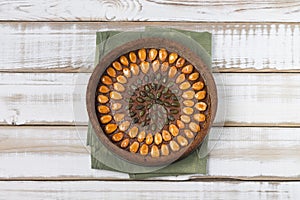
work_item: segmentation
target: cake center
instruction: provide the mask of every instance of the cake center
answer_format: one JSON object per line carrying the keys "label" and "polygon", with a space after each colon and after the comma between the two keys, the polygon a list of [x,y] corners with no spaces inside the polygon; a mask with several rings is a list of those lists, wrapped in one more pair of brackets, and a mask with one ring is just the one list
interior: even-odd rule
{"label": "cake center", "polygon": [[129,115],[132,119],[133,123],[139,124],[143,127],[148,126],[147,130],[148,129],[154,131],[152,132],[160,131],[171,122],[172,122],[179,118],[180,104],[175,94],[171,92],[169,88],[161,84],[151,83],[139,87],[134,91],[129,100]]}

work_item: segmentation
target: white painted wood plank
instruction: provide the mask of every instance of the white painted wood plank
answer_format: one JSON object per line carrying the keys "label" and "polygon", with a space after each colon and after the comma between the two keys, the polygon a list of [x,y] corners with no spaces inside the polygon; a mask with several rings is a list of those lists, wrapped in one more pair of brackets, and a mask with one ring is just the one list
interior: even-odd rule
{"label": "white painted wood plank", "polygon": [[44,0],[42,3],[37,0],[13,1],[6,0],[1,2],[0,7],[0,20],[15,20],[38,21],[51,21],[55,20],[62,21],[151,21],[266,21],[295,22],[299,22],[299,10],[300,6],[298,1],[284,1],[268,0],[264,1],[234,0],[227,0],[221,1],[214,0],[210,1],[190,0],[181,1],[177,0],[127,0],[119,1],[117,0],[103,1],[90,0],[86,1],[72,1],[70,0],[54,2],[49,0]]}
{"label": "white painted wood plank", "polygon": [[[87,124],[87,115],[85,107],[85,92],[88,79],[90,75],[89,73],[80,73],[76,74],[68,73],[2,73],[0,76],[0,124],[65,124],[69,125],[75,122],[79,124]],[[253,126],[257,125],[282,126],[299,126],[300,122],[300,96],[300,90],[299,86],[300,78],[300,74],[290,73],[275,74],[257,73],[221,73],[214,76],[224,81],[224,92],[219,89],[220,97],[220,102],[228,109],[225,119],[227,125],[242,125]],[[73,110],[73,102],[75,106]],[[221,85],[218,80],[218,85]]]}
{"label": "white painted wood plank", "polygon": [[0,25],[0,71],[47,71],[58,71],[62,72],[79,71],[91,71],[94,62],[95,40],[95,32],[107,30],[141,30],[146,26],[164,27],[165,28],[170,27],[196,31],[210,31],[213,35],[213,68],[217,70],[234,72],[239,71],[243,72],[262,71],[300,71],[300,28],[300,24],[290,24],[246,23],[148,23],[74,23],[8,23],[2,22]]}
{"label": "white painted wood plank", "polygon": [[[33,127],[29,126],[27,127],[1,127],[0,132],[0,179],[71,179],[114,179],[118,178],[125,179],[129,178],[126,174],[90,169],[90,157],[85,145],[87,127],[79,127],[77,130],[73,127],[41,126]],[[214,130],[222,131],[222,135],[209,155],[208,168],[208,177],[218,177],[239,178],[244,179],[256,177],[273,177],[273,179],[299,179],[300,175],[300,128],[293,128],[226,127],[222,129],[218,128],[214,128]],[[179,180],[204,176],[200,175],[192,175],[190,176],[168,177],[159,178],[162,179],[172,179]],[[211,135],[209,144],[214,144],[218,138]]]}
{"label": "white painted wood plank", "polygon": [[73,127],[46,127],[21,127],[17,128],[11,127],[1,127],[0,132],[0,167],[0,178],[13,178],[22,177],[26,178],[31,177],[49,178],[58,177],[62,178],[66,177],[75,178],[82,177],[91,178],[95,177],[106,178],[128,178],[127,174],[90,169],[90,160],[89,153],[85,145],[85,140],[87,128],[85,127],[79,128],[78,131]]}
{"label": "white painted wood plank", "polygon": [[1,74],[0,88],[0,97],[2,100],[0,103],[1,123],[10,124],[30,124],[31,122],[35,122],[44,124],[51,123],[59,124],[70,123],[74,123],[73,101],[79,104],[83,115],[76,120],[81,123],[87,122],[87,114],[84,106],[85,86],[79,83],[77,87],[82,87],[82,91],[77,91],[80,93],[73,93],[76,85],[76,74],[62,74],[58,73],[46,74],[30,74],[24,73],[16,74],[12,73],[10,74]]}
{"label": "white painted wood plank", "polygon": [[66,181],[62,182],[40,181],[32,181],[26,182],[22,181],[12,182],[5,181],[0,183],[0,199],[29,199],[33,200],[42,199],[71,199],[75,200],[100,199],[122,199],[126,200],[137,199],[168,199],[172,200],[187,199],[202,199],[223,200],[227,199],[231,200],[250,199],[276,199],[280,200],[293,199],[297,199],[300,194],[299,189],[300,183],[296,182],[156,182],[143,182],[127,181],[123,182],[107,181]]}
{"label": "white painted wood plank", "polygon": [[299,177],[300,173],[300,157],[299,153],[300,141],[300,128],[260,128],[257,127],[253,128],[224,128],[222,131],[223,135],[221,135],[220,140],[210,154],[209,165],[209,175],[220,175],[231,176],[233,172],[235,176],[242,176],[248,174],[245,176],[278,176],[276,177],[284,176]]}
{"label": "white painted wood plank", "polygon": [[257,125],[269,125],[273,126],[280,125],[298,125],[300,121],[299,115],[300,111],[300,100],[299,96],[300,92],[299,87],[299,74],[219,74],[219,77],[223,78],[224,84],[224,99],[220,99],[226,106],[227,110],[226,121],[227,125],[233,125],[237,123],[246,124],[250,126]]}

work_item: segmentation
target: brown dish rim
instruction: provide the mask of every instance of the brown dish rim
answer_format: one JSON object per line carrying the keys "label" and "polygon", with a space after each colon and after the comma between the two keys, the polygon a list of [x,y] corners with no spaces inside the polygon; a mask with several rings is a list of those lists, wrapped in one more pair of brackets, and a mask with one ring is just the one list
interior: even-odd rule
{"label": "brown dish rim", "polygon": [[[101,142],[108,149],[116,155],[132,163],[144,166],[160,166],[169,164],[188,155],[199,146],[207,135],[215,117],[217,109],[217,91],[213,76],[209,69],[200,57],[187,47],[176,42],[175,41],[163,38],[142,38],[124,44],[112,50],[103,57],[95,68],[89,80],[86,95],[86,103],[89,119],[92,125],[94,131]],[[105,134],[100,126],[97,115],[96,102],[96,93],[100,78],[105,71],[111,64],[114,61],[126,53],[137,50],[142,48],[155,48],[157,49],[164,48],[169,51],[176,52],[190,62],[198,71],[203,79],[208,91],[208,98],[207,103],[210,104],[209,108],[210,108],[207,121],[208,121],[207,125],[196,136],[191,144],[184,148],[182,148],[178,151],[167,156],[161,156],[157,158],[153,158],[150,156],[144,156],[126,151],[115,145]]]}

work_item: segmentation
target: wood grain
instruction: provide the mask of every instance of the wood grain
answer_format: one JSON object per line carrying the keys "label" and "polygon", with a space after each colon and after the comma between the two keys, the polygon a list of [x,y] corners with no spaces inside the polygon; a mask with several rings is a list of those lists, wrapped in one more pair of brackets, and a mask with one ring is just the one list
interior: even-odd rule
{"label": "wood grain", "polygon": [[[0,128],[0,180],[80,180],[90,180],[127,179],[128,175],[121,173],[90,169],[90,158],[88,149],[85,147],[87,127],[83,126],[78,128],[72,127],[50,126],[7,127]],[[214,148],[209,152],[208,171],[206,178],[225,178],[249,180],[255,179],[278,180],[299,180],[300,174],[299,168],[300,160],[299,150],[300,150],[300,128],[276,128],[242,127],[228,127],[224,128],[214,128],[213,131],[223,131],[220,137],[215,134],[210,134],[209,148],[214,144]],[[160,178],[163,179],[182,180],[192,178],[203,178],[203,175],[186,175],[184,176]]]}
{"label": "wood grain", "polygon": [[189,199],[208,199],[221,200],[228,199],[232,200],[249,199],[297,199],[300,194],[298,189],[300,186],[300,182],[287,182],[283,183],[273,182],[201,182],[141,182],[133,181],[127,182],[105,181],[68,181],[60,182],[54,181],[50,182],[36,181],[26,182],[22,181],[12,182],[5,181],[0,183],[0,198],[7,199],[24,199],[24,198],[33,200],[42,199],[72,199],[76,200],[99,199],[124,199],[128,200],[133,198],[140,199],[168,199],[172,200]]}
{"label": "wood grain", "polygon": [[[50,125],[71,125],[75,123],[80,124],[87,124],[87,115],[85,105],[85,92],[90,73],[79,73],[75,74],[69,73],[0,73],[0,123],[14,125],[32,125],[37,124]],[[257,73],[223,73],[214,75],[216,79],[220,96],[219,100],[221,107],[218,111],[223,111],[222,107],[227,109],[227,113],[225,116],[225,122],[227,126],[300,126],[300,120],[299,116],[300,90],[299,85],[300,79],[300,75],[292,73],[273,74]],[[225,83],[222,88],[221,80]]]}
{"label": "wood grain", "polygon": [[37,0],[11,1],[5,0],[0,3],[0,20],[11,21],[102,21],[228,21],[258,21],[281,22],[299,22],[300,5],[298,1],[287,1],[265,0],[267,1],[231,0],[218,1],[216,0],[209,1],[189,0],[184,1],[174,0],[121,0],[107,0],[103,1],[89,0],[83,2],[78,0],[74,1],[69,0],[57,2],[46,0],[41,3]]}
{"label": "wood grain", "polygon": [[[89,199],[93,198],[112,199],[143,199],[147,197],[167,199],[199,198],[212,199],[295,199],[300,196],[299,189],[299,180],[300,148],[299,116],[300,46],[300,3],[296,1],[257,0],[251,1],[227,0],[223,1],[165,0],[132,0],[42,1],[35,0],[13,1],[0,1],[0,91],[0,199]],[[128,175],[121,173],[90,169],[90,156],[85,146],[86,126],[75,127],[54,125],[84,125],[88,122],[84,105],[86,83],[93,67],[96,31],[115,30],[129,31],[142,30],[146,26],[177,28],[196,31],[210,31],[213,35],[213,70],[227,73],[216,75],[224,80],[223,103],[227,106],[226,125],[239,127],[214,128],[213,131],[223,131],[223,136],[210,135],[210,146],[219,141],[210,153],[207,175],[198,175],[158,178],[153,181],[119,181],[128,179]],[[267,74],[249,72],[276,72]],[[197,181],[177,182],[189,179]],[[27,126],[4,126],[8,125],[29,125]],[[174,182],[157,180],[178,180]],[[255,126],[275,126],[273,127],[253,127]],[[288,74],[280,72],[298,72]],[[71,72],[86,72],[76,74]],[[246,72],[239,74],[231,72]]]}
{"label": "wood grain", "polygon": [[149,23],[141,22],[131,23],[127,22],[93,23],[88,22],[82,23],[75,23],[71,22],[65,23],[8,23],[2,22],[0,25],[0,71],[7,72],[91,72],[93,66],[95,49],[96,31],[114,30],[133,31],[142,30],[146,26],[162,27],[166,28],[169,27],[197,31],[210,31],[213,35],[213,45],[212,60],[214,69],[223,72],[300,72],[300,31],[300,26],[298,23],[286,24],[252,23],[181,23],[177,22],[171,23]]}

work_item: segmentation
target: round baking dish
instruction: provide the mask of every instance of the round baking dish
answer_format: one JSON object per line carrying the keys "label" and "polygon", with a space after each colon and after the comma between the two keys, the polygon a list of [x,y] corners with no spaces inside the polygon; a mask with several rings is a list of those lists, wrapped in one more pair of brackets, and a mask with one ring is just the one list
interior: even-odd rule
{"label": "round baking dish", "polygon": [[217,108],[217,92],[214,80],[210,71],[201,58],[187,47],[172,40],[161,38],[144,38],[129,42],[114,49],[104,56],[96,67],[91,76],[88,85],[86,96],[88,114],[94,131],[103,145],[118,156],[132,163],[144,166],[162,166],[173,162],[186,156],[197,148],[202,142],[208,133],[214,119]]}

